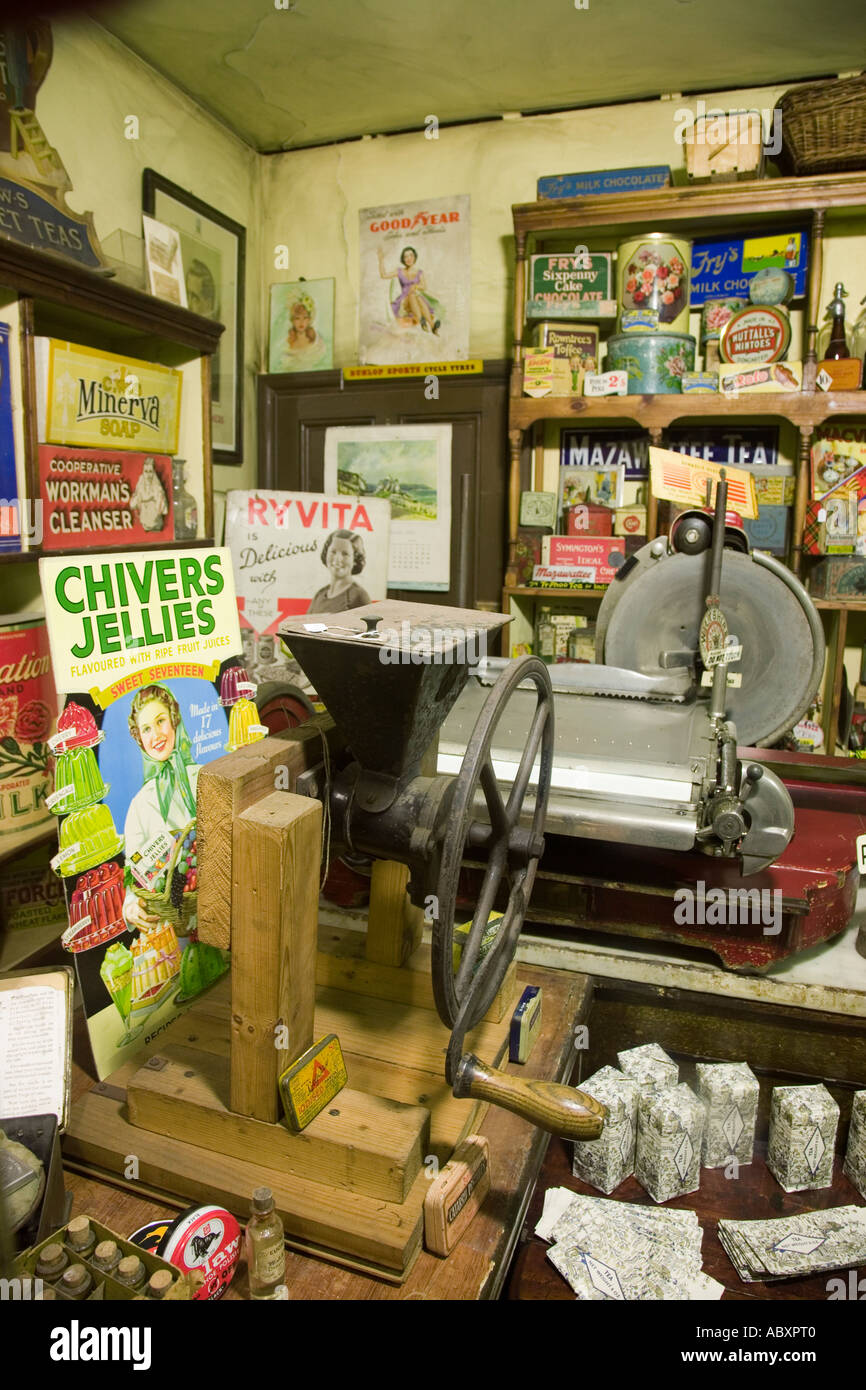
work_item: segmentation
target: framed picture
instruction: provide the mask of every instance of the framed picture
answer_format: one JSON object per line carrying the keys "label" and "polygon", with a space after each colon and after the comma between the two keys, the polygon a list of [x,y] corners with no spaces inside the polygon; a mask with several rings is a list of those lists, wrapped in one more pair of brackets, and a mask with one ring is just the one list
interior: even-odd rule
{"label": "framed picture", "polygon": [[329,369],[333,367],[334,346],[334,309],[335,279],[305,280],[271,285],[270,293],[269,372],[274,373]]}
{"label": "framed picture", "polygon": [[245,228],[150,169],[143,170],[143,211],[178,232],[188,307],[195,312],[224,324],[224,331],[212,360],[212,449],[215,463],[241,463],[243,450],[243,405]]}

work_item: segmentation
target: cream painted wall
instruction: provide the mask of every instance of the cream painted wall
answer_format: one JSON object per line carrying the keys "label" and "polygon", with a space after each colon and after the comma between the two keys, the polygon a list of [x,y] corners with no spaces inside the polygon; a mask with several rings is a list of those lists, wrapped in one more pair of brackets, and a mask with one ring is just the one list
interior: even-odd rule
{"label": "cream painted wall", "polygon": [[[142,172],[147,166],[247,227],[246,269],[244,458],[242,467],[217,466],[214,471],[214,492],[253,485],[255,474],[255,375],[260,359],[258,297],[257,290],[260,255],[257,208],[257,154],[93,21],[68,22],[61,19],[53,23],[54,51],[52,65],[37,98],[37,114],[49,141],[59,150],[74,187],[67,200],[76,211],[93,213],[97,234],[102,240],[120,228],[141,237]],[[139,139],[125,138],[125,117],[138,117]]]}

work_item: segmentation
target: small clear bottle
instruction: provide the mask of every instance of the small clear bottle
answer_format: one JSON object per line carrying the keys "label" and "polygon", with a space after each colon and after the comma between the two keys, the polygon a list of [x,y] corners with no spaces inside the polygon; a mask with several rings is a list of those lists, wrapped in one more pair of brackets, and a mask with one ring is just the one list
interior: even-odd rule
{"label": "small clear bottle", "polygon": [[273,1300],[285,1297],[280,1291],[285,1287],[285,1255],[284,1232],[282,1222],[276,1211],[273,1195],[270,1189],[263,1187],[254,1191],[251,1207],[251,1216],[246,1228],[245,1245],[251,1299],[256,1300]]}
{"label": "small clear bottle", "polygon": [[164,1298],[174,1281],[173,1276],[166,1270],[157,1270],[150,1278],[147,1285],[147,1295],[149,1299],[159,1300]]}
{"label": "small clear bottle", "polygon": [[57,1285],[65,1296],[77,1301],[86,1299],[91,1291],[93,1283],[90,1273],[83,1264],[73,1263],[65,1269]]}
{"label": "small clear bottle", "polygon": [[74,1251],[75,1255],[82,1260],[88,1260],[94,1252],[97,1242],[95,1233],[92,1228],[88,1216],[81,1215],[74,1218],[68,1223],[66,1235],[66,1242],[69,1248]]}
{"label": "small clear bottle", "polygon": [[121,1258],[121,1253],[115,1241],[111,1240],[106,1240],[99,1243],[95,1248],[92,1259],[93,1266],[99,1271],[104,1274],[114,1275]]}
{"label": "small clear bottle", "polygon": [[556,628],[552,620],[552,608],[548,605],[542,605],[539,610],[536,622],[536,655],[547,664],[554,664],[556,660]]}
{"label": "small clear bottle", "polygon": [[143,1263],[139,1257],[131,1255],[120,1260],[114,1272],[114,1278],[120,1283],[137,1291],[143,1289],[147,1281],[147,1272]]}
{"label": "small clear bottle", "polygon": [[198,512],[196,500],[186,489],[186,459],[176,458],[172,460],[173,478],[174,522],[174,536],[176,540],[196,539],[198,531]]}
{"label": "small clear bottle", "polygon": [[47,1283],[54,1284],[60,1279],[69,1262],[68,1256],[62,1245],[56,1241],[44,1246],[40,1253],[35,1270],[36,1276]]}

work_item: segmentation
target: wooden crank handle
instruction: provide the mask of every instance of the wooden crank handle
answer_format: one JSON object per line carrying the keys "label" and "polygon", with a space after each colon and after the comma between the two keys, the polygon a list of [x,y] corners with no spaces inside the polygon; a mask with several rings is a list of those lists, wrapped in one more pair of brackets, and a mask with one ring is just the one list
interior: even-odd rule
{"label": "wooden crank handle", "polygon": [[453,1092],[456,1097],[471,1097],[486,1101],[519,1115],[544,1130],[571,1140],[588,1140],[600,1137],[608,1112],[606,1107],[587,1094],[561,1084],[535,1079],[524,1080],[488,1066],[472,1054],[464,1054],[456,1070]]}

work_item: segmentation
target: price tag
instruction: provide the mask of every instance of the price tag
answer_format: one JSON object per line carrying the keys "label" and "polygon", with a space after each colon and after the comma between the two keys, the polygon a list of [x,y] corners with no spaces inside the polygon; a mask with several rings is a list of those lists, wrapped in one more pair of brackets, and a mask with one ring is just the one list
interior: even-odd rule
{"label": "price tag", "polygon": [[68,784],[55,790],[52,794],[45,798],[45,805],[49,810],[58,803],[74,796],[75,790],[73,784]]}
{"label": "price tag", "polygon": [[[742,673],[738,672],[727,672],[726,684],[730,688],[740,688],[742,684]],[[701,681],[701,685],[705,687],[712,687],[714,678],[712,669],[706,669],[702,674]]]}
{"label": "price tag", "polygon": [[856,842],[857,860],[858,868],[860,873],[866,875],[866,833],[857,837]]}
{"label": "price tag", "polygon": [[63,849],[51,859],[50,864],[51,869],[56,871],[65,863],[79,854],[81,849],[81,844],[78,842]]}
{"label": "price tag", "polygon": [[822,369],[816,376],[816,384],[820,390],[826,392],[832,387],[832,379],[826,369]]}

